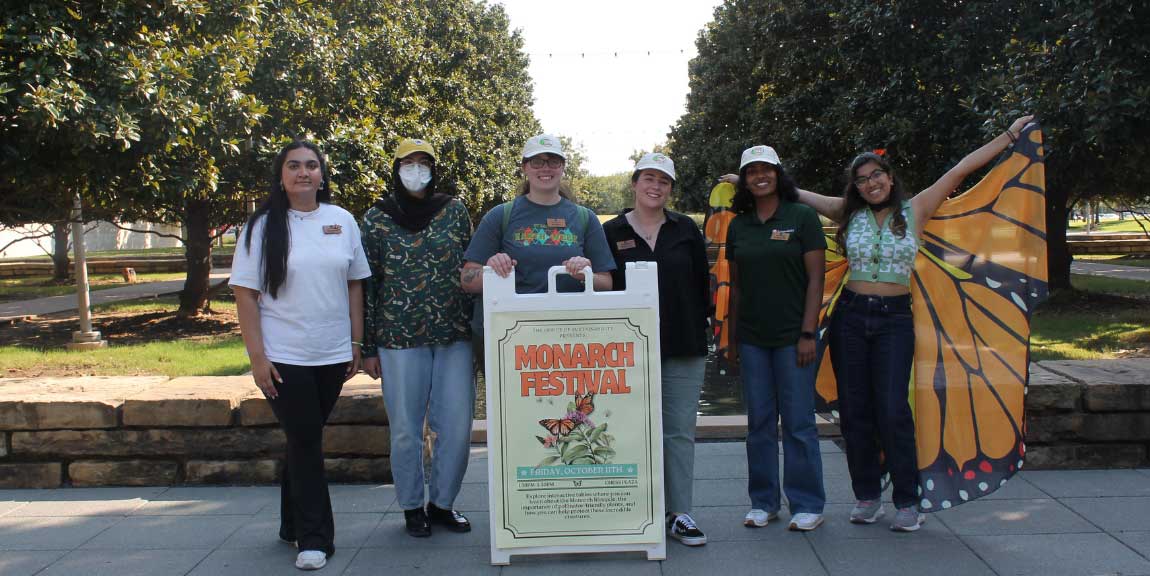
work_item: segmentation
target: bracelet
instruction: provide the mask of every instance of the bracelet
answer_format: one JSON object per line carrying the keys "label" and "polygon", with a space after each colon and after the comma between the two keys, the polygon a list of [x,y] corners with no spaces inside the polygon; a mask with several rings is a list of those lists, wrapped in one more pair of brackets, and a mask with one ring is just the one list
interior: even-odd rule
{"label": "bracelet", "polygon": [[1005,132],[1008,137],[1011,141],[1012,145],[1016,143],[1017,142],[1017,138],[1009,128]]}
{"label": "bracelet", "polygon": [[363,344],[362,342],[354,341],[354,340],[350,343],[361,348],[362,349],[363,348]]}

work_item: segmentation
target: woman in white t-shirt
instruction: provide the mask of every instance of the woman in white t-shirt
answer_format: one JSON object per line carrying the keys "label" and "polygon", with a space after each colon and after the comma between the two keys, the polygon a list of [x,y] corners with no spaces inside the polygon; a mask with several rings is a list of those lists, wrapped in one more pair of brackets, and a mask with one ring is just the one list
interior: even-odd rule
{"label": "woman in white t-shirt", "polygon": [[234,289],[242,334],[256,385],[264,392],[286,435],[285,465],[281,477],[280,539],[298,546],[297,569],[310,570],[322,568],[334,550],[334,525],[323,460],[323,427],[340,394],[344,381],[359,371],[363,328],[362,279],[370,276],[356,221],[350,213],[330,204],[326,162],[320,149],[310,142],[293,141],[276,156],[270,194],[250,218],[234,255],[230,284]]}

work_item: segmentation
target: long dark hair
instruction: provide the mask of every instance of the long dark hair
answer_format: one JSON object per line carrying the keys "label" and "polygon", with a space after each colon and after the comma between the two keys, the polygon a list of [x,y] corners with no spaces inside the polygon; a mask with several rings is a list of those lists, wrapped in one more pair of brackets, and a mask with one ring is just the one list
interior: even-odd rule
{"label": "long dark hair", "polygon": [[907,221],[902,212],[902,204],[905,197],[900,179],[896,178],[889,162],[885,157],[871,152],[865,152],[855,157],[846,171],[846,178],[847,182],[843,195],[845,202],[835,239],[840,251],[845,254],[845,244],[848,227],[851,220],[855,213],[863,209],[869,209],[870,205],[861,195],[854,181],[857,176],[857,170],[862,166],[872,161],[888,174],[892,181],[890,194],[885,204],[893,207],[890,224],[891,230],[900,237],[905,237],[907,230]]}
{"label": "long dark hair", "polygon": [[287,220],[290,203],[282,183],[282,172],[287,156],[291,151],[301,148],[305,148],[315,153],[320,164],[322,179],[316,195],[317,202],[330,203],[331,197],[326,160],[320,148],[312,142],[301,140],[295,140],[283,148],[275,158],[271,179],[271,188],[269,194],[249,218],[246,225],[245,248],[250,252],[253,224],[262,216],[266,215],[261,248],[262,289],[274,298],[285,280],[288,257],[290,249],[290,233]]}
{"label": "long dark hair", "polygon": [[[748,164],[739,170],[739,180],[736,186],[736,192],[732,200],[732,211],[738,214],[755,212],[755,198],[748,186],[746,173],[751,164]],[[774,169],[776,174],[776,192],[783,201],[794,203],[798,201],[797,187],[793,179],[782,166],[765,163],[770,167]]]}

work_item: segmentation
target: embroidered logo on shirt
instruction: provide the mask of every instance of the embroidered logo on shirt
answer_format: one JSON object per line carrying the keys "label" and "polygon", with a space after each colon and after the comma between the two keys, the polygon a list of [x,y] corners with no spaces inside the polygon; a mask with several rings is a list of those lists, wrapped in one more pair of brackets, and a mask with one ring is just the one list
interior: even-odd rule
{"label": "embroidered logo on shirt", "polygon": [[337,235],[341,234],[342,230],[341,226],[336,224],[329,225],[325,225],[322,229],[324,234],[331,235]]}
{"label": "embroidered logo on shirt", "polygon": [[616,243],[618,250],[623,250],[632,249],[636,247],[636,242],[633,240],[623,240]]}
{"label": "embroidered logo on shirt", "polygon": [[541,224],[537,224],[530,227],[526,227],[515,231],[514,236],[514,242],[522,246],[572,246],[577,244],[577,236],[567,228],[559,229],[553,228],[549,229]]}
{"label": "embroidered logo on shirt", "polygon": [[778,230],[776,229],[771,232],[770,240],[788,241],[790,237],[793,232],[793,229],[787,230]]}

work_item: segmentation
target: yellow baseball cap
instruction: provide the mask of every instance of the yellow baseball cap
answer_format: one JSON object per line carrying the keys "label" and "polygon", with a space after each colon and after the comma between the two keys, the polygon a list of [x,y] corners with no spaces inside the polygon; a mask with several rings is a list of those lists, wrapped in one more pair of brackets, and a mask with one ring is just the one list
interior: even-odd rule
{"label": "yellow baseball cap", "polygon": [[422,152],[427,154],[434,160],[436,160],[436,155],[433,147],[426,140],[408,138],[401,141],[395,152],[395,160],[397,161],[417,152]]}

